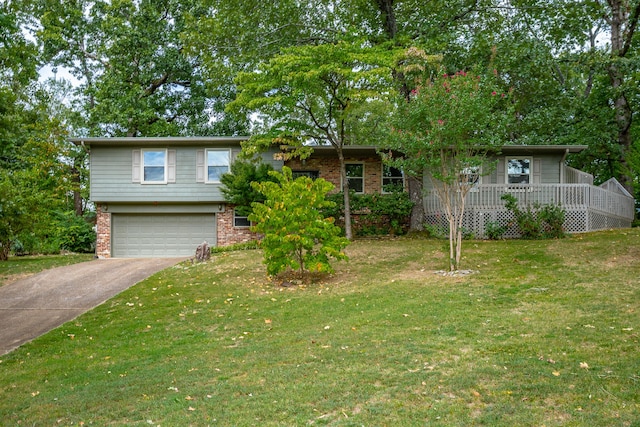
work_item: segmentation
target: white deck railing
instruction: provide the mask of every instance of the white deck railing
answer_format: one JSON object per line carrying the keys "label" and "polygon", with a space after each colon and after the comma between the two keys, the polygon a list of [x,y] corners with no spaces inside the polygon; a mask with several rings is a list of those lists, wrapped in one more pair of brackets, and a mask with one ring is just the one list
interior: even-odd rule
{"label": "white deck railing", "polygon": [[[505,202],[500,198],[505,194],[511,194],[517,199],[520,206],[546,205],[548,204],[559,205],[566,210],[576,210],[580,209],[597,211],[609,215],[626,219],[633,220],[635,209],[633,198],[595,186],[587,184],[478,184],[468,194],[466,201],[466,209],[485,210],[505,210]],[[425,196],[425,207],[426,213],[443,212],[440,203],[434,192]]]}

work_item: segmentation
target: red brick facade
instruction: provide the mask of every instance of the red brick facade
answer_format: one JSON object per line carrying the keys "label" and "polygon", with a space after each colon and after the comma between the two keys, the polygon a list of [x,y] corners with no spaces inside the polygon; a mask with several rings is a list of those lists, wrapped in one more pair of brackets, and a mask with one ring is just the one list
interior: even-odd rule
{"label": "red brick facade", "polygon": [[256,233],[251,232],[248,227],[234,227],[234,211],[233,206],[227,205],[225,211],[217,214],[216,213],[217,221],[217,246],[227,246],[238,243],[242,243],[254,240],[256,239]]}
{"label": "red brick facade", "polygon": [[[296,159],[287,160],[286,165],[295,171],[319,171],[319,177],[331,182],[336,187],[333,191],[338,193],[341,189],[341,183],[339,161],[334,157],[317,157],[304,160]],[[382,192],[382,160],[378,157],[356,158],[350,158],[346,157],[344,163],[357,163],[364,164],[364,193],[370,194]]]}
{"label": "red brick facade", "polygon": [[96,238],[96,256],[100,258],[111,258],[111,214],[103,210],[103,205],[97,203],[96,210],[97,217],[96,222],[97,235]]}

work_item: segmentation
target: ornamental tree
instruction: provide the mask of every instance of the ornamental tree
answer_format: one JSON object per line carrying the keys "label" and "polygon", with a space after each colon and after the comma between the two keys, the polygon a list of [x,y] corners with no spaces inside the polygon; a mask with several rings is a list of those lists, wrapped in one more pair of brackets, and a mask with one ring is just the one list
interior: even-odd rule
{"label": "ornamental tree", "polygon": [[239,73],[236,79],[239,91],[238,98],[228,106],[228,111],[250,117],[255,121],[251,138],[243,144],[243,151],[247,156],[275,145],[286,146],[291,149],[285,155],[303,158],[311,154],[314,145],[333,146],[339,160],[345,211],[345,234],[347,238],[352,238],[348,179],[346,173],[343,148],[348,145],[372,142],[362,137],[365,130],[369,132],[384,115],[370,113],[375,109],[381,109],[389,104],[384,99],[389,92],[391,73],[386,64],[391,62],[392,49],[370,46],[363,42],[342,41],[334,44],[296,46],[286,49],[261,66],[259,71]]}
{"label": "ornamental tree", "polygon": [[[409,99],[401,98],[391,119],[388,139],[384,144],[389,151],[384,156],[386,162],[402,169],[409,175],[419,176],[423,173],[431,180],[449,227],[449,267],[452,272],[459,268],[462,244],[462,226],[466,196],[481,175],[490,173],[495,165],[487,160],[487,154],[497,152],[507,140],[507,130],[510,119],[508,95],[501,91],[494,76],[482,76],[469,72],[461,71],[453,75],[441,73],[436,77],[418,79]],[[391,149],[402,153],[402,157],[394,157]]]}
{"label": "ornamental tree", "polygon": [[341,230],[334,223],[334,218],[324,218],[321,210],[334,204],[325,199],[326,194],[333,189],[333,185],[322,178],[314,180],[308,177],[300,177],[293,180],[291,168],[283,167],[282,173],[275,171],[269,172],[278,182],[255,182],[251,184],[267,198],[264,203],[253,203],[253,211],[247,218],[253,222],[252,231],[265,234],[260,244],[264,252],[264,260],[269,275],[276,275],[290,269],[299,271],[302,276],[305,272],[333,272],[329,259],[344,260],[348,258],[342,250],[350,243],[346,238],[340,236]]}

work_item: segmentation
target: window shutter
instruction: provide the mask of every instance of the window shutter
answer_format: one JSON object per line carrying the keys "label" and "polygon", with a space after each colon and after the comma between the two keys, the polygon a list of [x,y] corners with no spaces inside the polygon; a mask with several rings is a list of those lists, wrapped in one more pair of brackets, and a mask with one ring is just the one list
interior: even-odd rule
{"label": "window shutter", "polygon": [[533,165],[532,184],[535,183],[541,183],[541,159],[537,158],[533,158]]}
{"label": "window shutter", "polygon": [[176,183],[176,150],[167,150],[167,183]]}
{"label": "window shutter", "polygon": [[196,155],[196,182],[201,183],[205,183],[205,150],[197,150]]}
{"label": "window shutter", "polygon": [[508,178],[506,175],[505,166],[505,162],[506,162],[504,158],[500,158],[498,162],[496,170],[497,178],[497,182],[495,183],[508,182]]}
{"label": "window shutter", "polygon": [[241,152],[241,150],[235,149],[234,148],[231,152],[231,163],[232,163],[236,162],[238,157]]}
{"label": "window shutter", "polygon": [[141,183],[141,150],[132,150],[132,183]]}

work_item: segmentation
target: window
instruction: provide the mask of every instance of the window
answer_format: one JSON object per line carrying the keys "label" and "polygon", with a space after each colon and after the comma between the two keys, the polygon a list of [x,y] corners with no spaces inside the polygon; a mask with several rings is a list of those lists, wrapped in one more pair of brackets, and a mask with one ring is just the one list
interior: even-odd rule
{"label": "window", "polygon": [[404,186],[404,177],[402,171],[399,169],[385,165],[383,165],[382,191],[387,193],[394,191],[403,190]]}
{"label": "window", "polygon": [[167,182],[167,175],[166,171],[167,167],[167,150],[142,150],[142,183],[159,183],[163,184]]}
{"label": "window", "polygon": [[512,184],[527,184],[531,183],[531,158],[507,158],[507,183]]}
{"label": "window", "polygon": [[245,216],[238,214],[237,210],[234,209],[234,227],[250,227],[251,224],[247,216]]}
{"label": "window", "polygon": [[319,171],[316,170],[314,171],[292,170],[292,175],[293,179],[295,179],[302,176],[305,176],[315,180],[315,179],[319,178]]}
{"label": "window", "polygon": [[349,189],[358,193],[364,193],[364,164],[358,163],[345,164],[345,166]]}
{"label": "window", "polygon": [[230,168],[230,154],[229,150],[206,150],[207,166],[207,182],[220,182],[222,175],[229,172]]}
{"label": "window", "polygon": [[472,167],[467,167],[463,169],[459,176],[460,183],[469,185],[475,187],[479,183],[480,179],[480,167],[476,166],[470,166]]}

